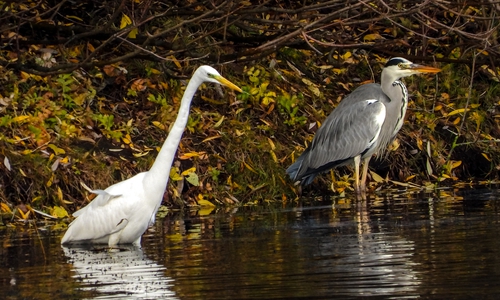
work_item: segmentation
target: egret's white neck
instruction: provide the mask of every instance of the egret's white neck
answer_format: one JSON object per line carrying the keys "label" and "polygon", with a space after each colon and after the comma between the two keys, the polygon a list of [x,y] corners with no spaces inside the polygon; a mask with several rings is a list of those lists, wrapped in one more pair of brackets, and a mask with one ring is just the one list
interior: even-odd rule
{"label": "egret's white neck", "polygon": [[176,152],[188,120],[191,101],[196,91],[203,81],[195,72],[184,92],[177,117],[167,138],[163,144],[154,163],[151,168],[147,173],[144,179],[144,186],[149,195],[161,195],[160,199],[148,199],[146,200],[161,203],[162,198],[167,185],[172,164]]}

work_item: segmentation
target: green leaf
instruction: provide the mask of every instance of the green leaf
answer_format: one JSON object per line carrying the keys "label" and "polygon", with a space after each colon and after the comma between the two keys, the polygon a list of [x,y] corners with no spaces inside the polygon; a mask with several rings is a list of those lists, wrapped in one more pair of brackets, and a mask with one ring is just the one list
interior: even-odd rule
{"label": "green leaf", "polygon": [[199,178],[197,174],[195,173],[189,173],[186,178],[186,179],[190,184],[195,186],[199,186]]}
{"label": "green leaf", "polygon": [[48,147],[53,150],[55,155],[65,154],[65,150],[56,146],[53,144],[49,144]]}
{"label": "green leaf", "polygon": [[182,177],[178,172],[178,168],[172,167],[172,169],[170,171],[170,176],[169,176],[171,180],[175,181],[179,181],[183,179],[183,175]]}

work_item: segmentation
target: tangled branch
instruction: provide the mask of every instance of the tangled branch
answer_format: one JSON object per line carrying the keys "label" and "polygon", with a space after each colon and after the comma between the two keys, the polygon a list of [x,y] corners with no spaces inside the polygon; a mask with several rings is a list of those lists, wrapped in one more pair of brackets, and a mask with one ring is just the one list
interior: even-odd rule
{"label": "tangled branch", "polygon": [[[174,61],[200,60],[205,63],[216,64],[257,60],[285,47],[313,50],[319,53],[358,48],[389,55],[400,53],[410,54],[407,47],[413,48],[411,55],[422,58],[428,57],[437,60],[470,63],[472,50],[484,49],[490,56],[490,64],[500,56],[498,49],[499,4],[494,1],[485,2],[467,1],[424,1],[418,4],[413,1],[376,0],[372,1],[344,0],[289,2],[285,4],[277,0],[239,1],[180,1],[175,4],[165,0],[130,1],[120,0],[97,1],[93,0],[82,2],[41,0],[35,3],[28,0],[0,4],[3,14],[0,18],[0,48],[4,54],[0,59],[0,65],[30,73],[41,75],[67,73],[80,68],[88,69],[138,58],[154,61],[162,61],[167,68]],[[41,48],[52,49],[57,60],[52,64],[40,63]]]}

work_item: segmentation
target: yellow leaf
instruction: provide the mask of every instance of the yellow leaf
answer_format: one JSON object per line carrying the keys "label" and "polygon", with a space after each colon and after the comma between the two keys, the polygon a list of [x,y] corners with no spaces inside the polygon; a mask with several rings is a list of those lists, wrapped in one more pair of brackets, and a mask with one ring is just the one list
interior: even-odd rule
{"label": "yellow leaf", "polygon": [[47,187],[49,187],[53,184],[54,178],[54,174],[52,173],[51,177],[49,179],[46,184]]}
{"label": "yellow leaf", "polygon": [[350,88],[348,83],[338,82],[337,83],[342,86],[345,90],[350,91]]}
{"label": "yellow leaf", "polygon": [[194,167],[191,168],[186,170],[181,173],[182,176],[185,176],[191,173],[194,173],[196,170],[196,168]]}
{"label": "yellow leaf", "polygon": [[347,68],[341,68],[343,69],[338,68],[335,68],[331,70],[334,72],[332,73],[336,73],[334,74],[339,75],[345,73],[346,69]]}
{"label": "yellow leaf", "polygon": [[92,44],[88,43],[87,42],[87,47],[90,52],[94,52],[95,50],[95,49]]}
{"label": "yellow leaf", "polygon": [[65,17],[69,19],[73,19],[77,20],[81,22],[83,22],[83,19],[80,18],[76,16],[70,15],[66,15]]}
{"label": "yellow leaf", "polygon": [[1,204],[0,202],[0,209],[4,212],[8,213],[12,213],[12,212],[9,206],[6,204],[2,202]]}
{"label": "yellow leaf", "polygon": [[215,136],[209,137],[203,140],[202,142],[205,142],[216,139],[221,138],[221,135],[219,135]]}
{"label": "yellow leaf", "polygon": [[120,29],[122,29],[131,24],[132,24],[132,21],[131,20],[127,15],[123,14],[120,25]]}
{"label": "yellow leaf", "polygon": [[171,180],[176,181],[178,181],[183,180],[183,176],[182,176],[177,172],[178,170],[178,168],[174,168],[174,166],[170,171],[170,176],[169,176]]}
{"label": "yellow leaf", "polygon": [[[210,207],[212,206],[204,206],[200,208],[200,209],[197,213],[197,215],[202,216],[206,216],[210,215],[213,211],[215,207],[216,206]],[[240,3],[241,5],[241,2]]]}
{"label": "yellow leaf", "polygon": [[460,108],[462,109],[457,109],[449,113],[448,116],[451,116],[456,114],[463,113],[469,110],[470,109]]}
{"label": "yellow leaf", "polygon": [[198,199],[197,201],[200,206],[203,207],[215,207],[215,205],[209,201],[204,199]]}
{"label": "yellow leaf", "polygon": [[13,118],[12,121],[13,122],[21,122],[31,117],[24,115],[21,116],[18,116]]}
{"label": "yellow leaf", "polygon": [[182,67],[180,63],[176,58],[176,57],[172,55],[168,58],[171,59],[173,61],[176,66],[180,69],[182,69]]}
{"label": "yellow leaf", "polygon": [[59,206],[54,206],[51,210],[51,214],[53,217],[60,218],[68,217],[69,215],[68,213],[63,207]]}
{"label": "yellow leaf", "polygon": [[363,39],[365,42],[369,41],[373,41],[381,39],[383,39],[383,38],[380,34],[376,33],[372,33],[374,34],[369,34],[365,35]]}
{"label": "yellow leaf", "polygon": [[25,215],[22,210],[19,208],[18,207],[18,211],[20,214],[22,219],[24,219],[24,220],[28,219],[28,218],[30,214],[30,213],[29,209]]}
{"label": "yellow leaf", "polygon": [[215,123],[213,127],[215,128],[219,128],[217,127],[221,126],[222,122],[223,122],[225,117],[223,115],[216,124]]}
{"label": "yellow leaf", "polygon": [[370,171],[371,176],[374,181],[378,183],[380,183],[384,181],[384,179],[379,175],[372,171]]}
{"label": "yellow leaf", "polygon": [[133,29],[129,32],[128,37],[132,39],[135,39],[138,33],[138,28],[135,28]]}
{"label": "yellow leaf", "polygon": [[450,100],[450,97],[448,93],[441,93],[441,98],[444,100],[448,100],[446,101]]}
{"label": "yellow leaf", "polygon": [[246,168],[250,170],[252,172],[256,174],[258,174],[252,167],[245,162],[243,162]]}
{"label": "yellow leaf", "polygon": [[80,94],[73,98],[73,100],[76,104],[82,106],[87,96],[87,93],[83,93],[81,94]]}
{"label": "yellow leaf", "polygon": [[264,97],[262,100],[262,105],[267,107],[268,105],[269,107],[269,104],[274,102],[274,99],[269,97]]}
{"label": "yellow leaf", "polygon": [[126,134],[125,137],[122,137],[122,141],[126,144],[129,145],[127,144],[131,144],[131,138],[129,134]]}
{"label": "yellow leaf", "polygon": [[451,168],[451,170],[461,165],[462,163],[462,161],[452,161],[451,166],[450,170]]}
{"label": "yellow leaf", "polygon": [[274,142],[269,138],[267,138],[268,140],[269,145],[271,146],[271,150],[275,150],[276,147],[275,146]]}
{"label": "yellow leaf", "polygon": [[482,153],[483,157],[485,157],[488,161],[492,161],[491,160],[487,154],[486,153]]}
{"label": "yellow leaf", "polygon": [[30,74],[23,71],[21,71],[21,75],[22,79],[26,80],[30,78]]}
{"label": "yellow leaf", "polygon": [[255,87],[251,89],[250,92],[251,95],[255,95],[259,94],[260,90],[259,88],[255,88]]}
{"label": "yellow leaf", "polygon": [[62,191],[60,187],[57,187],[57,195],[59,200],[62,201],[63,201],[63,195]]}
{"label": "yellow leaf", "polygon": [[165,130],[165,125],[157,121],[154,121],[152,122],[154,126],[160,129]]}
{"label": "yellow leaf", "polygon": [[65,154],[65,150],[56,146],[53,144],[49,144],[48,147],[53,150],[55,155]]}
{"label": "yellow leaf", "polygon": [[134,153],[133,152],[133,156],[136,157],[141,157],[145,156],[149,154],[149,151],[144,151],[146,152]]}
{"label": "yellow leaf", "polygon": [[404,180],[407,181],[408,181],[416,177],[418,175],[414,174],[409,176]]}
{"label": "yellow leaf", "polygon": [[278,160],[276,155],[274,151],[272,150],[269,151],[272,158],[275,163],[278,163]]}
{"label": "yellow leaf", "polygon": [[188,159],[194,157],[201,157],[199,156],[203,155],[207,153],[203,151],[199,152],[194,152],[186,153],[180,156],[180,159],[184,159],[182,160]]}
{"label": "yellow leaf", "polygon": [[399,140],[397,139],[396,139],[391,143],[390,147],[390,151],[396,151],[400,146]]}

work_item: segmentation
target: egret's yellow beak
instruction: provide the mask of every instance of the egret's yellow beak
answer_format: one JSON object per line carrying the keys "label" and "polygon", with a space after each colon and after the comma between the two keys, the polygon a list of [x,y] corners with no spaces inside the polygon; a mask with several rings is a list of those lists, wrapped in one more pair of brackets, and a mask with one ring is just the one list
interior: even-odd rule
{"label": "egret's yellow beak", "polygon": [[433,67],[416,64],[413,64],[409,66],[411,69],[422,73],[437,73],[441,71],[441,69],[435,68]]}
{"label": "egret's yellow beak", "polygon": [[221,76],[215,76],[214,78],[222,85],[227,87],[233,90],[237,91],[241,93],[242,92],[241,88],[240,88],[225,78]]}

